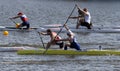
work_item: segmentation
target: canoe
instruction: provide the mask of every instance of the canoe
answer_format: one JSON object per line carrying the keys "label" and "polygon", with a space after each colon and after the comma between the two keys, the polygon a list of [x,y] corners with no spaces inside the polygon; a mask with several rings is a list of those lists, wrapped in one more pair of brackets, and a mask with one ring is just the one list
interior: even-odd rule
{"label": "canoe", "polygon": [[44,51],[46,50],[41,49],[43,50],[40,49],[38,50],[21,50],[17,51],[17,54],[22,55],[45,55],[43,54],[48,55],[83,55],[96,56],[110,55],[120,55],[120,51],[118,50],[86,50],[82,51],[68,50],[59,50],[49,49],[45,54]]}
{"label": "canoe", "polygon": [[[120,33],[120,29],[70,29],[72,32],[77,33]],[[35,31],[44,32],[48,29],[51,29],[52,31],[59,32],[61,28],[32,28],[29,30],[24,29],[26,28],[18,28],[20,29],[15,28],[9,27],[10,28],[0,29],[1,31],[5,30],[10,31]],[[65,28],[63,28],[61,32],[64,33],[66,33],[67,32]]]}
{"label": "canoe", "polygon": [[[92,29],[88,29],[85,27],[81,27],[78,29],[77,29],[74,27],[68,27],[70,28],[72,32],[79,33],[120,33],[120,26],[114,26],[112,27],[92,27]],[[61,24],[52,24],[50,25],[45,25],[38,27],[31,27],[31,30],[25,30],[27,29],[23,28],[19,28],[11,27],[7,26],[9,27],[0,26],[0,30],[16,31],[19,30],[22,31],[20,30],[27,31],[31,31],[32,30],[33,32],[33,30],[36,31],[43,32],[47,30],[45,29],[51,29],[52,31],[59,32],[62,26]],[[64,33],[66,33],[67,32],[65,28],[63,28],[61,32]]]}
{"label": "canoe", "polygon": [[38,48],[31,47],[25,46],[24,47],[22,46],[20,47],[0,47],[0,52],[16,52],[20,50],[38,50]]}
{"label": "canoe", "polygon": [[23,47],[0,47],[0,52],[17,52],[19,50],[23,50]]}
{"label": "canoe", "polygon": [[[92,29],[120,29],[120,26],[92,26]],[[63,24],[50,24],[46,25],[43,25],[39,27],[50,28],[58,28],[59,26],[59,28],[63,27]],[[80,26],[79,30],[80,29],[88,29],[84,26]],[[70,29],[76,29],[76,27],[74,26],[69,26]]]}
{"label": "canoe", "polygon": [[[23,27],[24,28],[18,28],[11,26],[5,26],[7,27],[4,26],[0,26],[0,30],[2,31],[3,30],[8,30],[12,31],[15,30],[13,31],[18,30],[27,30],[27,29]],[[38,27],[31,27],[33,28],[29,28],[32,29],[38,29]]]}
{"label": "canoe", "polygon": [[[72,29],[70,28],[71,31],[75,33],[120,33],[120,29]],[[50,28],[52,31],[59,32],[61,28]],[[66,33],[67,32],[65,28],[63,28],[61,32],[64,33]],[[46,31],[44,30],[38,30],[41,31]]]}
{"label": "canoe", "polygon": [[[63,27],[63,24],[47,24],[49,25],[44,25],[37,27],[31,27],[31,29],[35,29],[46,28],[59,28]],[[120,26],[93,26],[92,29],[120,29]],[[14,26],[0,26],[0,29],[26,29],[24,28],[17,28]],[[86,27],[82,26],[81,25],[79,29],[88,29]],[[69,26],[70,29],[76,29],[75,26]]]}

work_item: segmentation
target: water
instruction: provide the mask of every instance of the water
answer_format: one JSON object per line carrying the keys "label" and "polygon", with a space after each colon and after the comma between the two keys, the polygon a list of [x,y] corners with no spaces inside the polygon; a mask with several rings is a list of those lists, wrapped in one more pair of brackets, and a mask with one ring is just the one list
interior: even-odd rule
{"label": "water", "polygon": [[[34,27],[38,27],[43,25],[52,24],[64,24],[76,3],[82,8],[87,7],[91,13],[93,19],[92,20],[94,26],[118,26],[120,25],[119,21],[120,15],[119,16],[120,12],[119,6],[120,7],[119,1],[105,1],[107,2],[101,1],[84,1],[86,2],[81,1],[63,0],[6,0],[2,1],[2,0],[0,2],[0,25],[3,26],[15,26],[15,24],[8,18],[15,16],[19,11],[23,11],[29,18],[31,26]],[[1,71],[119,71],[120,63],[119,64],[120,59],[119,56],[53,56],[41,55],[43,56],[33,55],[29,56],[23,55],[18,55],[14,52],[1,52],[0,55],[0,67]],[[81,48],[98,48],[101,44],[102,48],[119,49],[120,45],[120,35],[118,34],[95,34],[91,33],[79,34],[76,33],[77,38],[79,43],[81,44]],[[0,31],[0,45],[3,46],[37,46],[41,45],[41,43],[40,36],[34,31],[29,32],[21,31],[9,31],[9,36],[6,37],[2,35],[2,31]],[[75,26],[76,21],[74,20],[69,20],[68,25],[71,26]],[[48,42],[48,36],[42,36],[44,40],[45,43]],[[76,16],[76,9],[72,15],[72,16]],[[21,23],[20,19],[16,19],[15,21]],[[66,35],[64,34],[60,34],[62,37]]]}
{"label": "water", "polygon": [[39,56],[37,55],[32,55],[28,56],[24,55],[18,55],[15,53],[10,53],[12,52],[8,53],[9,52],[5,53],[7,52],[0,54],[1,58],[0,63],[0,67],[1,71],[34,71],[32,70],[37,71],[74,71],[72,70],[77,71],[94,71],[92,70],[97,71],[119,71],[120,63],[120,61],[119,56],[67,56],[51,55],[50,56],[44,55]]}
{"label": "water", "polygon": [[[102,1],[93,1],[89,2],[75,1],[70,1],[66,0],[64,1],[58,0],[60,1],[52,0],[53,1],[45,0],[38,0],[32,1],[34,0],[27,1],[29,0],[21,1],[17,0],[13,1],[4,0],[6,1],[1,1],[0,8],[1,9],[0,16],[1,21],[0,19],[1,26],[15,26],[15,24],[8,18],[15,16],[18,12],[22,11],[29,17],[30,23],[32,27],[38,27],[43,25],[52,24],[64,24],[72,10],[75,5],[76,4],[77,4],[82,8],[86,7],[87,8],[88,8],[91,13],[92,17],[92,21],[95,27],[96,26],[119,26],[119,17],[120,19],[119,13],[120,9],[119,8],[119,1],[106,2]],[[87,44],[91,45],[88,47],[93,47],[97,48],[100,45],[104,47],[111,48],[116,47],[114,48],[119,48],[119,34],[95,34],[89,33],[87,34],[76,34],[77,36],[78,41],[81,45],[84,48],[89,46],[84,46]],[[0,31],[0,39],[3,41],[0,41],[0,45],[8,45],[12,46],[17,45],[35,45],[39,46],[41,42],[40,37],[35,31],[31,32],[19,31],[12,31],[8,32],[10,33],[8,37],[4,37],[2,34],[2,31]],[[75,27],[76,20],[69,20],[67,24],[70,26],[74,26]],[[49,38],[42,36],[45,43],[49,41],[45,40]],[[75,10],[72,15],[72,16],[76,16],[77,14],[76,15],[77,10]],[[16,19],[15,21],[20,23],[21,22],[20,19]],[[63,36],[66,34],[61,34],[59,35]],[[80,35],[80,39],[79,37]]]}

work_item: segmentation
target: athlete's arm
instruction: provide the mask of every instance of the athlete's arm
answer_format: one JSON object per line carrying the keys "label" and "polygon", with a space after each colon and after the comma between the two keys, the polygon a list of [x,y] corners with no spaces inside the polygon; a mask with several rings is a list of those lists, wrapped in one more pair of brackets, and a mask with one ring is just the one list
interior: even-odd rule
{"label": "athlete's arm", "polygon": [[17,16],[10,18],[11,19],[15,19],[20,17],[21,16]]}

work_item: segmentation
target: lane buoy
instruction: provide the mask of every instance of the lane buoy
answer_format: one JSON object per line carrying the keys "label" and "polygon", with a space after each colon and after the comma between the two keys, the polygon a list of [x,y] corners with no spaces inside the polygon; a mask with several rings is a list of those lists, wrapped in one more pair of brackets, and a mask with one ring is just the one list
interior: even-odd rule
{"label": "lane buoy", "polygon": [[9,34],[9,32],[7,31],[3,31],[3,35],[6,36],[10,35]]}

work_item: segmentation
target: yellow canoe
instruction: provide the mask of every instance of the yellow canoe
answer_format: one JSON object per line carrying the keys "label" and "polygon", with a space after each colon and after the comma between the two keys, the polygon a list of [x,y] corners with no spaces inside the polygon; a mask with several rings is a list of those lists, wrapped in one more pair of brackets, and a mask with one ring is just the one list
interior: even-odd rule
{"label": "yellow canoe", "polygon": [[[59,50],[49,49],[45,54],[46,55],[83,55],[96,56],[110,55],[120,55],[120,51],[118,50],[92,50],[82,51],[68,50]],[[39,49],[41,50],[19,50],[17,53],[17,54],[22,55],[44,55],[44,50],[45,51],[44,49]]]}

